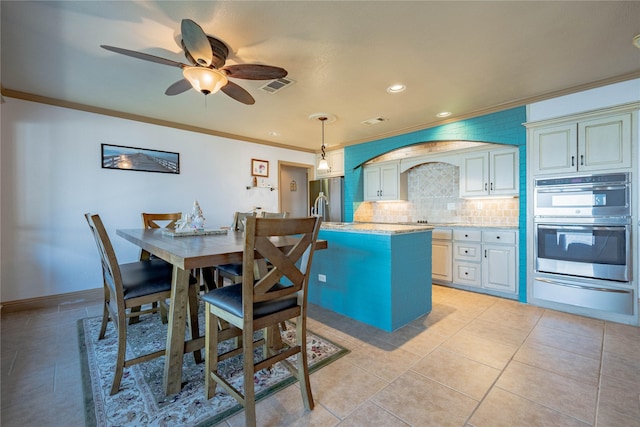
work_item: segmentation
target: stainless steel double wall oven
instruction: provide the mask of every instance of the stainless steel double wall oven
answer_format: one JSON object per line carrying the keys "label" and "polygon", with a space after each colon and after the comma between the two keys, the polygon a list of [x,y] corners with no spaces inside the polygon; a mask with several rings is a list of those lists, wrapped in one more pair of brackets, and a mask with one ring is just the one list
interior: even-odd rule
{"label": "stainless steel double wall oven", "polygon": [[534,261],[535,275],[533,283],[533,298],[626,315],[634,313],[634,302],[631,233],[631,188],[630,173],[606,174],[536,179],[534,191]]}

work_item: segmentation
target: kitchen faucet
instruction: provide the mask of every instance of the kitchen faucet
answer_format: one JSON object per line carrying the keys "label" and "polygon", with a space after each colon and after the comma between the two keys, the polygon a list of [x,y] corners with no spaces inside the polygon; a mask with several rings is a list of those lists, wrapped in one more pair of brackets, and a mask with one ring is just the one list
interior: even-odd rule
{"label": "kitchen faucet", "polygon": [[319,196],[315,199],[314,206],[311,213],[313,216],[322,217],[324,222],[326,219],[326,212],[325,208],[328,207],[329,203],[327,198],[323,192],[319,192]]}

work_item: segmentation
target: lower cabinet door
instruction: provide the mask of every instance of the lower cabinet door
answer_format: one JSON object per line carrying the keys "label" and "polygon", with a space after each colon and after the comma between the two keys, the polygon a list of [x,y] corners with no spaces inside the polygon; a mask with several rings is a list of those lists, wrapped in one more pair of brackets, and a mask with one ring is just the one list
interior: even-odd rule
{"label": "lower cabinet door", "polygon": [[482,284],[484,288],[508,292],[516,292],[516,249],[514,246],[498,245],[491,245],[485,244],[483,247],[483,252],[484,275]]}
{"label": "lower cabinet door", "polygon": [[442,281],[451,282],[452,278],[452,243],[449,241],[432,240],[432,279]]}

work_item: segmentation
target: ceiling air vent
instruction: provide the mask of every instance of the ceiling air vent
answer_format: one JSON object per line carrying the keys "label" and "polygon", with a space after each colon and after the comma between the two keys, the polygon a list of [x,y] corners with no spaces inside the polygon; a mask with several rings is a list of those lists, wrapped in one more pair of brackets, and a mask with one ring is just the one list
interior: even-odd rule
{"label": "ceiling air vent", "polygon": [[271,81],[259,88],[264,91],[272,94],[278,92],[283,89],[295,83],[295,81],[287,78],[280,78]]}
{"label": "ceiling air vent", "polygon": [[361,122],[362,124],[369,125],[374,125],[382,122],[388,120],[382,117],[375,117]]}

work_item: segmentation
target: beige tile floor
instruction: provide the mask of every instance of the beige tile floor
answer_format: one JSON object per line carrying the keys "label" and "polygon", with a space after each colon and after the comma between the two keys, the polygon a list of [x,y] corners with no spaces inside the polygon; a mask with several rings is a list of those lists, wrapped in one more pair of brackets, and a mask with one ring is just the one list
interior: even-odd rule
{"label": "beige tile floor", "polygon": [[[640,328],[571,315],[489,296],[434,285],[432,312],[393,333],[386,333],[315,306],[310,309],[309,328],[349,348],[351,353],[312,375],[311,380],[316,406],[312,412],[304,412],[296,384],[257,404],[260,426],[601,426],[640,426]],[[100,314],[99,301],[62,304],[56,308],[1,314],[1,426],[84,426],[76,325],[76,319]],[[221,424],[225,426],[244,425],[242,413]]]}

